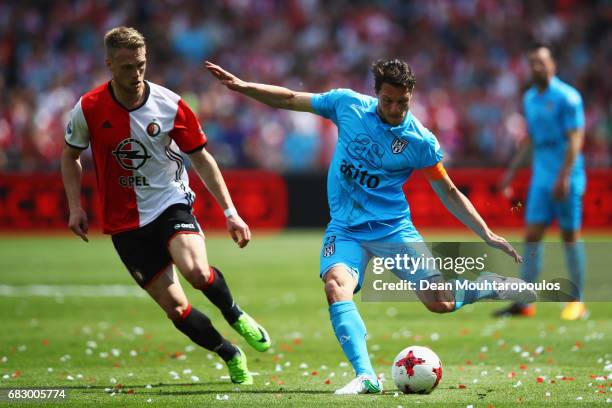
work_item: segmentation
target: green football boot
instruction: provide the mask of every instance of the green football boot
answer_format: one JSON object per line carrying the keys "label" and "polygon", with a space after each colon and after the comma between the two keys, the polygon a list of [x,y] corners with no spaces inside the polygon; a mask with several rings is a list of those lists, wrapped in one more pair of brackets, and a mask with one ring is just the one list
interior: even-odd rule
{"label": "green football boot", "polygon": [[249,385],[253,384],[253,378],[247,367],[247,359],[244,353],[240,348],[236,346],[238,353],[231,359],[226,362],[228,368],[231,381],[236,384]]}
{"label": "green football boot", "polygon": [[270,347],[271,343],[270,338],[266,330],[251,317],[247,313],[243,312],[236,322],[232,326],[247,342],[251,347],[260,352],[266,352]]}

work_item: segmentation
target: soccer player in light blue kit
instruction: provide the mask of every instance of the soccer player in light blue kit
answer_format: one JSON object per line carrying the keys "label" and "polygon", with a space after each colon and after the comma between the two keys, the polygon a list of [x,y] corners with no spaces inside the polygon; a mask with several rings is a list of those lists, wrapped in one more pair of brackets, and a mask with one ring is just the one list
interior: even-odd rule
{"label": "soccer player in light blue kit", "polygon": [[[402,186],[414,170],[422,168],[439,198],[454,215],[490,245],[504,251],[520,263],[520,257],[507,241],[490,230],[470,202],[454,185],[441,164],[442,151],[435,137],[408,111],[415,80],[407,63],[396,59],[377,61],[372,67],[377,97],[363,95],[348,89],[337,89],[319,94],[296,92],[286,88],[243,81],[220,67],[208,62],[204,66],[229,89],[242,93],[272,107],[315,113],[331,120],[337,125],[339,133],[337,146],[328,173],[328,196],[331,218],[324,237],[321,254],[320,275],[324,282],[332,327],[343,351],[355,370],[356,378],[335,394],[381,393],[383,388],[371,364],[366,345],[366,328],[352,299],[361,286],[367,264],[372,255],[389,257],[389,247],[411,248],[407,243],[424,241],[413,226]],[[467,304],[483,299],[505,299],[527,302],[536,300],[533,290],[455,290],[421,290],[416,294],[429,310],[439,313],[452,312]],[[439,283],[444,281],[439,271],[418,271],[414,278]],[[483,279],[500,282],[521,280],[490,274]]]}
{"label": "soccer player in light blue kit", "polygon": [[[557,218],[560,226],[562,238],[565,243],[566,261],[574,291],[569,295],[575,300],[568,303],[560,316],[566,320],[575,320],[586,316],[587,311],[581,300],[584,285],[585,265],[584,245],[579,240],[582,211],[582,199],[586,185],[584,159],[581,153],[584,137],[584,116],[582,98],[578,91],[555,76],[555,63],[549,47],[536,44],[527,55],[534,85],[525,92],[523,99],[523,108],[528,127],[529,137],[524,139],[501,182],[500,189],[508,197],[511,193],[509,187],[517,170],[525,161],[529,153],[533,150],[532,176],[528,193],[525,219],[527,227],[524,262],[522,272],[523,279],[534,283],[542,264],[541,241],[548,226]],[[535,312],[535,305],[515,303],[506,308],[496,312],[496,316],[513,315],[533,316]]]}

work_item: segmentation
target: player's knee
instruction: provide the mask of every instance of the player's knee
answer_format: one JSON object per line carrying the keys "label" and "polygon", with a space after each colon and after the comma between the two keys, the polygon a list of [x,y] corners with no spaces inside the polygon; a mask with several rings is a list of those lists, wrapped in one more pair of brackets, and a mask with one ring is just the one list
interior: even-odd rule
{"label": "player's knee", "polygon": [[563,242],[568,243],[572,243],[577,242],[578,238],[578,234],[577,231],[573,231],[563,230],[561,234]]}
{"label": "player's knee", "polygon": [[175,321],[179,320],[185,317],[186,314],[189,309],[189,304],[178,304],[165,310],[167,316],[170,320]]}
{"label": "player's knee", "polygon": [[336,302],[336,301],[349,300],[351,299],[352,292],[349,287],[348,287],[341,282],[336,279],[332,278],[325,281],[325,291],[327,299],[329,304]]}
{"label": "player's knee", "polygon": [[210,271],[208,267],[203,267],[200,265],[194,265],[185,273],[186,277],[194,289],[203,290],[208,284],[210,277]]}
{"label": "player's knee", "polygon": [[440,314],[452,312],[454,309],[454,305],[452,302],[442,301],[433,301],[435,302],[431,302],[425,303],[425,305],[429,311]]}

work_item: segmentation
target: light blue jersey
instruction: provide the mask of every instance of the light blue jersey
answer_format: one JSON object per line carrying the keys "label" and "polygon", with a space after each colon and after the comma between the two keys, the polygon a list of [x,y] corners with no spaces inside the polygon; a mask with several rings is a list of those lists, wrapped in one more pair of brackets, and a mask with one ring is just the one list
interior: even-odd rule
{"label": "light blue jersey", "polygon": [[410,220],[410,212],[402,187],[414,169],[420,169],[436,165],[443,157],[440,146],[433,134],[427,129],[409,112],[402,124],[394,127],[382,122],[376,111],[378,100],[373,97],[360,94],[348,89],[337,89],[312,96],[312,106],[314,112],[333,121],[338,128],[338,141],[334,155],[329,168],[327,186],[329,207],[333,224],[344,227],[350,227],[372,222],[402,219]]}
{"label": "light blue jersey", "polygon": [[[568,146],[567,131],[584,128],[584,115],[582,99],[580,93],[574,88],[554,76],[545,91],[540,93],[536,85],[527,90],[523,98],[523,107],[533,148],[532,185],[545,188],[551,191],[560,173]],[[580,194],[584,192],[586,181],[583,156],[581,152],[576,159],[570,175],[570,186],[573,193]]]}

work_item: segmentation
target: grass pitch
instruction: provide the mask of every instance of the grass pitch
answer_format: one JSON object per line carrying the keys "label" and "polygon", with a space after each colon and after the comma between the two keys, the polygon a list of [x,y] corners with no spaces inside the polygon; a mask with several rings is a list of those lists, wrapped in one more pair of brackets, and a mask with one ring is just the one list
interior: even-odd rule
{"label": "grass pitch", "polygon": [[[369,331],[368,345],[376,371],[385,375],[385,395],[337,397],[332,392],[354,377],[332,333],[318,271],[321,232],[291,232],[270,236],[256,236],[247,249],[239,250],[226,236],[210,236],[207,241],[210,262],[222,269],[240,306],[265,325],[274,340],[272,350],[262,354],[248,348],[202,295],[183,284],[192,304],[210,316],[218,329],[248,352],[250,370],[256,372],[255,385],[238,387],[229,382],[222,360],[197,347],[173,327],[160,309],[136,286],[114,252],[109,237],[93,235],[88,245],[71,236],[0,236],[0,388],[51,387],[68,388],[70,397],[62,406],[116,405],[121,406],[365,406],[411,406],[418,403],[424,406],[592,406],[611,402],[612,370],[612,312],[611,303],[589,303],[590,319],[576,322],[561,322],[559,304],[539,304],[537,318],[494,320],[489,313],[502,304],[486,303],[469,306],[453,314],[435,316],[418,303],[357,303]],[[443,366],[442,384],[430,395],[398,395],[390,377],[390,362],[400,350],[412,344],[429,346],[440,356]],[[427,235],[429,240],[441,240],[446,237]]]}

